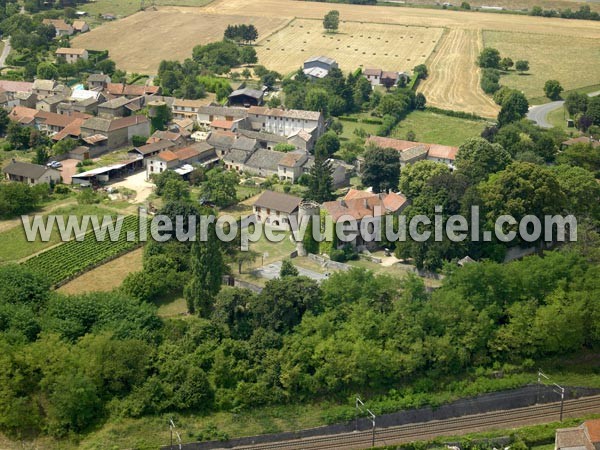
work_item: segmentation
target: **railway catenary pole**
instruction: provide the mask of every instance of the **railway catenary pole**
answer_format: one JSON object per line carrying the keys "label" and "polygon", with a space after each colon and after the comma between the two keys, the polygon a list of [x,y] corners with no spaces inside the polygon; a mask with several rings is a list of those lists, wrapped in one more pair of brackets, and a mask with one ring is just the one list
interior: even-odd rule
{"label": "railway catenary pole", "polygon": [[[376,420],[376,416],[370,409],[366,408],[364,404],[360,398],[356,396],[355,404],[356,408],[355,413],[355,432],[359,431],[358,430],[358,413],[366,411],[372,423],[372,447],[375,447]],[[363,410],[364,407],[364,411]]]}
{"label": "railway catenary pole", "polygon": [[541,379],[542,377],[548,380],[549,380],[549,377],[544,374],[541,370],[542,369],[538,369],[537,388],[536,404],[539,404],[540,398],[540,392],[542,383]]}

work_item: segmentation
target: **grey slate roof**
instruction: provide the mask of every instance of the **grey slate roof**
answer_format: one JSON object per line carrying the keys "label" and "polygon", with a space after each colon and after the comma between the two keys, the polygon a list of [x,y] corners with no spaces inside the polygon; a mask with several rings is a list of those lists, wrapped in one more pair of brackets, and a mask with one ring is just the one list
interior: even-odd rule
{"label": "grey slate roof", "polygon": [[306,63],[315,62],[321,62],[326,64],[331,65],[335,64],[337,62],[333,59],[325,56],[317,56],[309,58],[305,61],[305,65]]}
{"label": "grey slate roof", "polygon": [[199,107],[198,113],[201,114],[214,115],[231,116],[235,118],[243,118],[247,117],[247,111],[245,108],[233,107],[227,107],[211,105],[206,106]]}
{"label": "grey slate roof", "polygon": [[207,140],[208,143],[216,147],[225,149],[229,149],[232,147],[235,137],[231,135],[227,134],[212,132],[209,136]]}
{"label": "grey slate roof", "polygon": [[279,162],[285,155],[285,153],[264,149],[258,149],[253,153],[247,161],[246,165],[253,168],[260,169],[270,170],[277,171]]}
{"label": "grey slate roof", "polygon": [[243,164],[247,161],[250,154],[249,152],[246,152],[242,150],[230,149],[223,157],[224,160],[229,162]]}
{"label": "grey slate roof", "polygon": [[40,165],[17,161],[13,162],[3,169],[3,172],[13,175],[34,179],[38,179],[43,176],[48,169],[47,167]]}
{"label": "grey slate roof", "polygon": [[109,83],[111,80],[109,76],[104,74],[92,74],[88,76],[87,81],[90,82],[102,82]]}
{"label": "grey slate roof", "polygon": [[103,103],[99,104],[99,108],[117,109],[122,107],[133,101],[133,100],[129,99],[125,97],[118,97],[113,99],[112,99]]}
{"label": "grey slate roof", "polygon": [[263,95],[264,95],[263,91],[255,89],[247,88],[241,88],[243,89],[238,89],[232,92],[229,96],[229,98],[235,97],[237,96],[244,95],[258,100],[262,99]]}
{"label": "grey slate roof", "polygon": [[246,137],[260,141],[280,143],[284,143],[288,141],[286,137],[270,133],[249,130],[239,129],[239,134]]}
{"label": "grey slate roof", "polygon": [[267,190],[261,194],[261,195],[255,202],[253,206],[272,209],[290,214],[296,210],[302,201],[302,198],[286,194]]}
{"label": "grey slate roof", "polygon": [[85,121],[82,126],[83,127],[95,130],[97,131],[108,132],[111,124],[111,120],[101,118],[97,117],[93,117]]}
{"label": "grey slate roof", "polygon": [[138,152],[144,155],[152,154],[152,153],[164,150],[171,147],[175,146],[175,144],[168,140],[160,140],[160,141],[150,144],[143,145],[135,148]]}
{"label": "grey slate roof", "polygon": [[257,143],[256,139],[251,139],[244,136],[239,136],[232,144],[232,149],[237,149],[245,151],[251,151],[255,149],[257,145]]}

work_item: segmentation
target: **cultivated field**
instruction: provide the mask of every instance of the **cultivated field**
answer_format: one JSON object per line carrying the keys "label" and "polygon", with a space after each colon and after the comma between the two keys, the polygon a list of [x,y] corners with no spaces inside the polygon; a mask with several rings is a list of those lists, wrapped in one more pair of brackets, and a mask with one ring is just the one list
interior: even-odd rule
{"label": "cultivated field", "polygon": [[479,83],[479,70],[475,65],[475,61],[483,46],[480,39],[479,32],[475,30],[451,29],[443,38],[439,46],[428,62],[429,76],[418,89],[426,96],[429,105],[446,109],[450,104],[453,110],[475,113],[485,117],[495,117],[499,109],[492,99],[484,94]]}
{"label": "cultivated field", "polygon": [[312,56],[323,55],[335,58],[343,71],[352,71],[359,67],[374,67],[386,70],[409,71],[416,65],[426,61],[443,32],[442,28],[341,21],[338,33],[324,33],[321,20],[296,19],[292,21],[285,27],[272,35],[262,39],[256,48],[260,63],[269,68],[285,74],[301,67],[304,60]]}
{"label": "cultivated field", "polygon": [[119,67],[131,72],[144,73],[156,73],[161,60],[183,60],[191,57],[193,46],[221,40],[227,25],[241,23],[254,24],[262,36],[284,25],[287,21],[280,18],[251,16],[185,13],[159,10],[141,12],[117,21],[107,23],[75,38],[72,46],[97,50],[108,49],[111,57]]}
{"label": "cultivated field", "polygon": [[599,39],[574,38],[558,35],[543,35],[527,33],[511,33],[485,30],[483,34],[483,40],[486,46],[497,48],[502,54],[510,57],[514,60],[524,59],[530,62],[530,71],[524,75],[520,75],[513,71],[508,75],[503,75],[499,83],[522,90],[528,97],[540,97],[544,95],[543,88],[545,81],[551,78],[559,81],[565,90],[569,90],[600,83],[600,43]]}
{"label": "cultivated field", "polygon": [[[296,69],[304,59],[319,53],[325,53],[336,58],[345,70],[370,65],[403,70],[410,69],[423,59],[430,68],[431,78],[421,86],[430,104],[444,108],[474,112],[491,117],[497,114],[496,106],[480,90],[475,58],[483,43],[482,30],[492,30],[507,36],[527,30],[529,35],[535,35],[534,42],[551,43],[537,51],[536,57],[542,60],[544,78],[560,77],[561,65],[574,67],[571,53],[576,54],[581,40],[588,62],[572,71],[588,72],[575,75],[568,87],[598,83],[598,68],[594,68],[589,61],[600,59],[592,50],[600,48],[600,27],[597,22],[546,18],[518,15],[380,6],[368,6],[285,0],[216,0],[203,7],[164,6],[155,11],[140,12],[117,22],[106,24],[74,40],[72,45],[96,49],[108,49],[120,67],[137,72],[155,72],[161,59],[183,59],[190,56],[193,45],[221,39],[225,25],[235,23],[254,23],[259,29],[261,44],[257,49],[261,64],[283,72]],[[325,13],[334,8],[339,10],[342,22],[340,35],[324,36],[319,22]],[[515,46],[528,44],[522,37],[518,43],[505,40],[511,56],[522,50]],[[417,33],[417,27],[423,27],[424,38],[415,37],[406,44],[404,31]],[[557,64],[556,52],[570,52]],[[442,27],[449,29],[443,37],[436,35]],[[290,26],[296,23],[310,25],[310,29]],[[521,57],[528,59],[533,63],[535,58],[527,55],[525,49]],[[395,28],[390,25],[403,25],[409,28]],[[440,40],[435,49],[433,40]],[[384,47],[386,39],[391,48]]]}

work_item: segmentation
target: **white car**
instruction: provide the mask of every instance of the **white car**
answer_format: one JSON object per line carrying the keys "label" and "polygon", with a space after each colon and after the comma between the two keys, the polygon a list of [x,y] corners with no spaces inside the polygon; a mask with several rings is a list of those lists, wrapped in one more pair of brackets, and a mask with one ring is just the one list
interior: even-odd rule
{"label": "white car", "polygon": [[51,162],[47,163],[47,167],[48,167],[52,168],[57,169],[62,167],[62,163],[61,163],[57,161],[49,161]]}

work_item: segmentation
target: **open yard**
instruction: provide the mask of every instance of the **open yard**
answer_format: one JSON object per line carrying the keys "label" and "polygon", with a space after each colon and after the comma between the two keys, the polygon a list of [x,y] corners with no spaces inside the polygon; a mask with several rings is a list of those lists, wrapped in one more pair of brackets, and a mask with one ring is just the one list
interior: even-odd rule
{"label": "open yard", "polygon": [[485,30],[483,34],[484,42],[486,46],[497,48],[502,55],[511,57],[514,61],[522,59],[529,61],[530,69],[527,74],[520,75],[514,70],[507,75],[501,77],[500,84],[522,90],[529,97],[540,97],[544,95],[543,88],[545,81],[549,79],[557,79],[566,91],[591,85],[597,85],[600,81],[600,39],[580,38],[552,34],[544,35],[528,33],[511,33]]}
{"label": "open yard", "polygon": [[260,62],[267,67],[285,74],[294,71],[302,66],[303,61],[312,56],[325,55],[335,58],[343,71],[352,71],[359,67],[366,68],[370,67],[381,68],[385,70],[409,71],[416,65],[424,63],[429,56],[443,32],[441,28],[346,21],[342,20],[337,33],[325,33],[321,20],[296,19],[289,23],[286,27],[271,35],[264,38],[258,43],[257,52]]}
{"label": "open yard", "polygon": [[456,146],[460,145],[469,138],[480,136],[487,122],[469,120],[438,114],[428,111],[414,111],[398,124],[392,132],[392,137],[400,139],[406,139],[406,135],[408,131],[413,131],[416,135],[416,140],[421,142],[434,143]]}
{"label": "open yard", "polygon": [[[78,6],[78,9],[85,11],[92,17],[108,13],[112,14],[118,17],[124,17],[140,11],[141,0],[97,0],[92,2],[86,3]],[[147,0],[145,5],[149,7],[152,3],[157,6],[170,6],[174,5],[191,6],[204,6],[212,0]]]}

